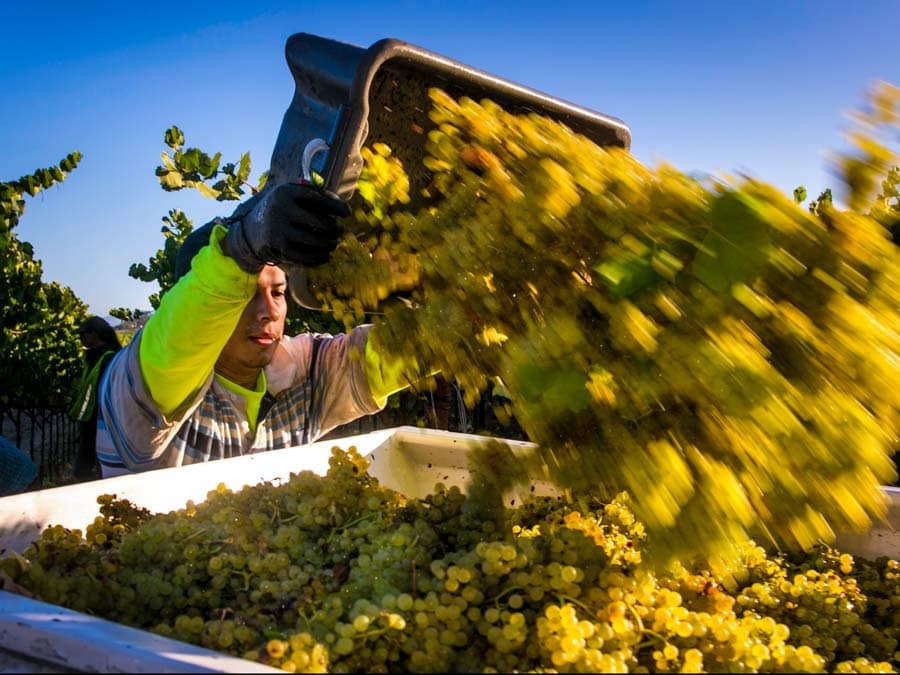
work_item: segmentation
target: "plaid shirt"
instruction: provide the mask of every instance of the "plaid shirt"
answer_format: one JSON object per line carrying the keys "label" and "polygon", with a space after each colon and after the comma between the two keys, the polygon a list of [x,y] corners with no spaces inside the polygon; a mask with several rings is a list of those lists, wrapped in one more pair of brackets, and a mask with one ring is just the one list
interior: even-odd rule
{"label": "plaid shirt", "polygon": [[97,440],[97,454],[105,477],[125,473],[220,459],[254,452],[291,447],[313,442],[334,428],[380,409],[370,391],[362,360],[369,326],[361,326],[351,333],[333,336],[307,334],[283,338],[271,363],[265,369],[268,390],[261,405],[255,433],[251,433],[244,403],[240,396],[226,388],[211,374],[195,398],[167,419],[160,411],[147,390],[140,370],[139,355],[140,333],[114,357],[101,382]]}

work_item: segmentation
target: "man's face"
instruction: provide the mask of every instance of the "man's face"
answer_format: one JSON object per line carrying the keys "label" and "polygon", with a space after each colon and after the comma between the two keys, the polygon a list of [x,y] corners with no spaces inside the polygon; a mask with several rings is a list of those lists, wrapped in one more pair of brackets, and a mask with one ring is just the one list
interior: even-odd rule
{"label": "man's face", "polygon": [[228,379],[248,389],[254,389],[260,370],[271,362],[277,345],[283,334],[287,307],[286,302],[286,276],[278,266],[266,265],[259,275],[256,294],[245,308],[237,325],[221,353],[216,364],[216,371]]}

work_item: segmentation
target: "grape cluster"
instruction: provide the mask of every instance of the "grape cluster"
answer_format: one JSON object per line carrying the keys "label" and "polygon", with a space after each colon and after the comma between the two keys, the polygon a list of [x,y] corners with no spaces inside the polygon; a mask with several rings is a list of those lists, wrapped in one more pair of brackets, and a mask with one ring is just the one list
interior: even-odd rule
{"label": "grape cluster", "polygon": [[[609,496],[627,490],[636,514],[652,535],[653,554],[665,560],[698,551],[730,557],[735,543],[751,535],[786,548],[806,549],[842,530],[863,530],[884,514],[885,500],[878,486],[897,478],[892,458],[900,430],[900,259],[886,227],[860,207],[844,210],[825,203],[812,212],[756,178],[699,180],[665,164],[651,169],[620,148],[602,148],[555,121],[535,115],[511,115],[489,100],[454,99],[434,89],[424,165],[431,174],[423,206],[413,211],[400,160],[374,138],[346,236],[329,263],[311,272],[319,297],[349,327],[371,313],[376,325],[371,338],[381,350],[407,362],[410,382],[435,369],[459,384],[471,406],[493,381],[504,385],[516,420],[539,448],[526,474],[544,473],[560,486]],[[896,99],[877,97],[871,125],[897,124]],[[858,159],[847,183],[857,205],[866,162]],[[863,134],[860,144],[882,163],[894,156]]]}
{"label": "grape cluster", "polygon": [[[168,513],[149,514],[111,495],[100,496],[101,515],[82,532],[52,525],[22,554],[0,559],[0,569],[40,599],[293,672],[895,672],[900,664],[898,608],[900,561],[867,561],[822,545],[805,554],[777,555],[746,539],[730,561],[697,558],[659,568],[642,559],[651,537],[634,515],[626,492],[606,503],[589,494],[532,496],[498,516],[458,487],[439,484],[424,499],[411,499],[380,486],[354,448],[334,448],[326,476],[303,472],[278,483],[264,483],[234,491],[218,486],[205,500]],[[496,451],[476,449],[486,455],[473,464],[489,472]]]}

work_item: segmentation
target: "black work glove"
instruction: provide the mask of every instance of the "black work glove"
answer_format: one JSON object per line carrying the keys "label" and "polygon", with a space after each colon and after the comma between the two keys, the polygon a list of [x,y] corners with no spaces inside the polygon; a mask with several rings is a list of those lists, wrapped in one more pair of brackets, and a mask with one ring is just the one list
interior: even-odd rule
{"label": "black work glove", "polygon": [[258,273],[265,264],[315,266],[325,263],[336,246],[343,230],[336,219],[350,215],[349,206],[335,195],[308,185],[296,183],[285,183],[270,190],[249,213],[230,225],[225,241],[228,253],[245,272]]}

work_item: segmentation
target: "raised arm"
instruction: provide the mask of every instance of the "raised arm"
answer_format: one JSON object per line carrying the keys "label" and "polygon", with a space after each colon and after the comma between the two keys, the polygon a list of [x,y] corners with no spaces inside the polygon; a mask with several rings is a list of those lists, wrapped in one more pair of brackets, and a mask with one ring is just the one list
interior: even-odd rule
{"label": "raised arm", "polygon": [[193,400],[212,372],[217,359],[238,321],[244,308],[255,293],[257,274],[243,270],[232,257],[224,254],[222,246],[227,230],[220,225],[213,227],[209,244],[194,257],[191,271],[182,278],[163,297],[159,309],[148,321],[142,332],[140,343],[140,370],[150,394],[162,413],[168,417]]}

